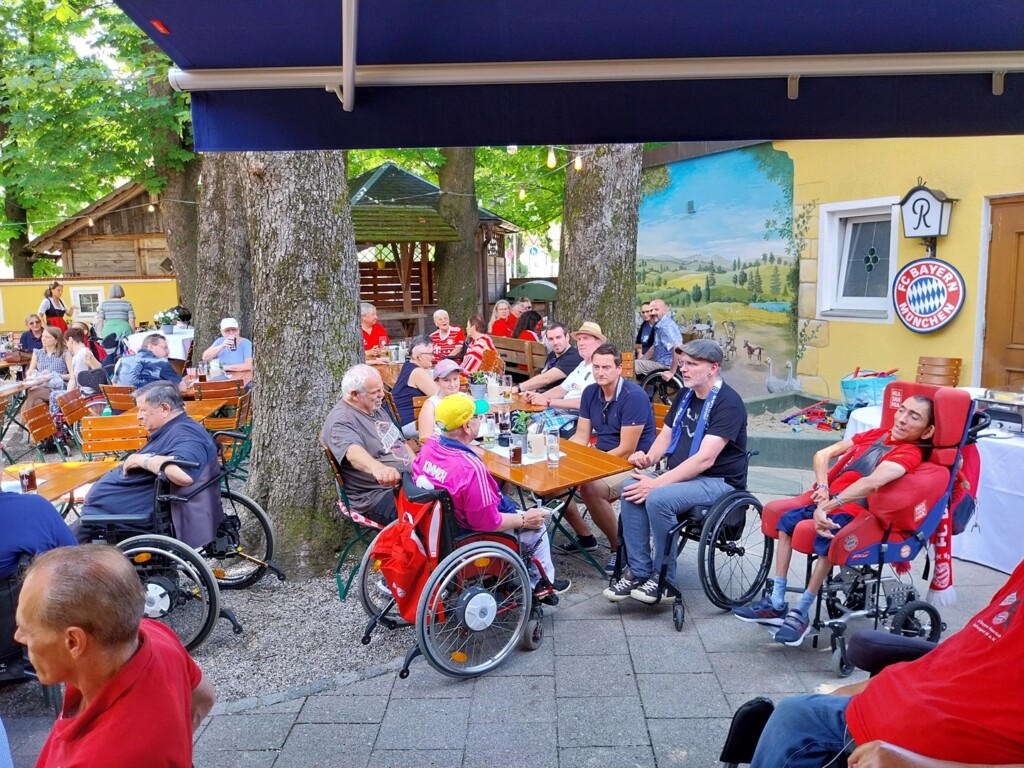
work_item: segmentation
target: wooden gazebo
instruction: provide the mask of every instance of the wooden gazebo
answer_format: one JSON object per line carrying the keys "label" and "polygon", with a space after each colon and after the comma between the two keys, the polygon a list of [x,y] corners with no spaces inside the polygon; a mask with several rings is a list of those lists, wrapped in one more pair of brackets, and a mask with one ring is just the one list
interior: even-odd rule
{"label": "wooden gazebo", "polygon": [[[389,162],[349,180],[353,227],[359,256],[360,298],[376,305],[381,321],[401,323],[407,336],[425,329],[425,320],[436,308],[436,287],[433,276],[433,257],[436,243],[459,241],[459,234],[438,212],[440,188],[423,179]],[[491,305],[505,294],[505,238],[521,228],[480,207],[478,214],[480,222],[474,241],[479,260],[479,295],[483,312],[489,313]]]}

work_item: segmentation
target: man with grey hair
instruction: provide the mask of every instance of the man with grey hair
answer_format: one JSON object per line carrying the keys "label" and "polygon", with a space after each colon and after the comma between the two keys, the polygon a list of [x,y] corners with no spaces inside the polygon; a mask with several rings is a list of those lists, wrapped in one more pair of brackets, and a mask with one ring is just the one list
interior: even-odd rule
{"label": "man with grey hair", "polygon": [[[80,542],[87,542],[103,531],[103,526],[90,523],[90,516],[134,515],[154,509],[154,480],[164,463],[176,459],[198,464],[197,469],[168,463],[163,472],[176,491],[198,483],[202,485],[215,477],[220,470],[216,447],[209,433],[186,413],[181,396],[176,389],[164,382],[154,382],[133,393],[137,406],[137,420],[149,434],[149,440],[140,451],[129,456],[120,467],[111,470],[92,486],[85,498],[80,521],[73,527]],[[216,529],[220,522],[219,510],[205,509],[200,513],[195,512],[199,504],[186,516],[182,507],[172,506],[176,536],[191,546],[203,546],[213,540]],[[141,533],[152,532],[154,523],[150,522],[119,526],[122,530]],[[220,494],[215,482],[211,492]]]}
{"label": "man with grey hair", "polygon": [[451,324],[447,310],[439,309],[433,313],[433,319],[437,329],[429,335],[433,346],[433,362],[436,363],[442,359],[449,358],[461,361],[463,353],[463,346],[466,340],[464,330],[460,327]]}
{"label": "man with grey hair", "polygon": [[376,308],[373,304],[366,302],[361,302],[360,306],[361,326],[364,349],[369,359],[371,352],[382,346],[390,344],[390,339],[385,329],[379,322]]}
{"label": "man with grey hair", "polygon": [[140,388],[154,382],[166,382],[176,387],[181,391],[185,391],[193,382],[182,378],[168,361],[169,349],[166,337],[159,333],[152,333],[145,337],[138,353],[121,357],[114,368],[113,383]]}
{"label": "man with grey hair", "polygon": [[400,483],[401,473],[409,471],[413,460],[413,453],[402,434],[383,407],[384,385],[378,372],[368,365],[358,364],[345,373],[342,384],[342,398],[329,413],[322,428],[322,438],[334,456],[340,470],[346,495],[353,510],[384,525],[398,517],[393,490]]}
{"label": "man with grey hair", "polygon": [[193,756],[193,733],[215,703],[215,691],[169,627],[152,620],[142,618],[146,596],[131,562],[118,549],[97,544],[78,547],[62,547],[38,556],[27,570],[18,605],[16,639],[25,646],[40,681],[43,685],[66,684],[63,711],[55,723],[35,765],[44,768],[93,765],[156,765],[168,768],[190,768]]}

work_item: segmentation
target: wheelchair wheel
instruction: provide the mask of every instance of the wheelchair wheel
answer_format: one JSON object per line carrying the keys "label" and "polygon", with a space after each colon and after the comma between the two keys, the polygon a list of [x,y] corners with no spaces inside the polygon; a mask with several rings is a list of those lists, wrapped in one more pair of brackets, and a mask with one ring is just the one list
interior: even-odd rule
{"label": "wheelchair wheel", "polygon": [[[366,614],[371,617],[381,616],[385,607],[391,599],[390,593],[385,593],[382,584],[383,576],[380,571],[379,562],[372,555],[372,543],[367,547],[360,562],[358,576],[357,589],[360,602]],[[391,617],[395,620],[397,626],[408,626],[407,622],[395,611]],[[397,523],[391,522],[384,530]]]}
{"label": "wheelchair wheel", "polygon": [[193,651],[209,636],[220,613],[220,599],[216,580],[208,565],[197,552],[181,542],[165,536],[149,534],[132,537],[116,544],[133,563],[142,583],[146,598],[144,616],[161,621],[175,631],[187,651]]}
{"label": "wheelchair wheel", "polygon": [[221,490],[221,503],[223,511],[223,518],[214,542],[199,550],[207,562],[221,589],[229,590],[246,588],[260,580],[268,570],[266,563],[272,560],[275,546],[273,527],[266,513],[255,501],[240,493],[230,490]]}
{"label": "wheelchair wheel", "polygon": [[843,648],[837,646],[832,653],[830,661],[830,668],[834,675],[841,678],[849,677],[853,673],[855,666],[845,654]]}
{"label": "wheelchair wheel", "polygon": [[541,644],[543,637],[543,615],[539,605],[534,605],[532,609],[523,634],[522,645],[525,650],[536,650]]}
{"label": "wheelchair wheel", "polygon": [[662,378],[660,370],[644,376],[640,386],[647,394],[651,402],[669,405],[674,401],[676,395],[683,387],[682,381],[677,374],[667,381]]}
{"label": "wheelchair wheel", "polygon": [[728,609],[745,604],[759,594],[766,581],[773,557],[774,540],[761,531],[761,503],[748,492],[734,492],[717,502],[709,513],[702,530],[698,553],[698,573],[703,588],[709,600],[719,608]]}
{"label": "wheelchair wheel", "polygon": [[890,630],[893,634],[897,634],[907,637],[918,637],[934,643],[939,642],[944,626],[939,612],[932,604],[919,600],[912,600],[903,605],[896,613],[891,621]]}
{"label": "wheelchair wheel", "polygon": [[479,676],[499,666],[522,640],[524,631],[531,614],[532,595],[526,567],[517,554],[501,544],[490,542],[474,542],[453,552],[442,561],[430,576],[421,595],[417,611],[416,633],[418,646],[430,665],[440,672],[453,677],[466,678]]}

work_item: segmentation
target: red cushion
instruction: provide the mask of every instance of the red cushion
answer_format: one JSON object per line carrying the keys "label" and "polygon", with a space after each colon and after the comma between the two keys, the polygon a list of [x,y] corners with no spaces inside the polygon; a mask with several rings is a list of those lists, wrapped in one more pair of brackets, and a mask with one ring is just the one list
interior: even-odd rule
{"label": "red cushion", "polygon": [[932,507],[944,495],[949,479],[949,469],[930,462],[925,462],[911,472],[884,486],[869,497],[869,509],[871,514],[879,518],[884,526],[893,525],[895,530],[911,530],[916,529]]}
{"label": "red cushion", "polygon": [[791,509],[807,506],[812,503],[811,498],[812,491],[807,491],[797,497],[773,500],[767,503],[762,510],[762,530],[765,535],[778,540],[777,526],[781,516]]}

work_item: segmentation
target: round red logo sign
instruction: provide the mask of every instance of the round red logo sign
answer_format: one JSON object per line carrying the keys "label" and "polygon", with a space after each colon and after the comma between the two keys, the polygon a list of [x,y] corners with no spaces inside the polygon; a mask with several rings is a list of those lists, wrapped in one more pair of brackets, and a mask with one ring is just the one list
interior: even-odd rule
{"label": "round red logo sign", "polygon": [[895,279],[893,289],[893,301],[899,318],[909,330],[919,333],[928,333],[941,329],[954,319],[963,306],[965,298],[965,284],[959,272],[950,264],[935,258],[924,258],[909,263],[900,270]]}

